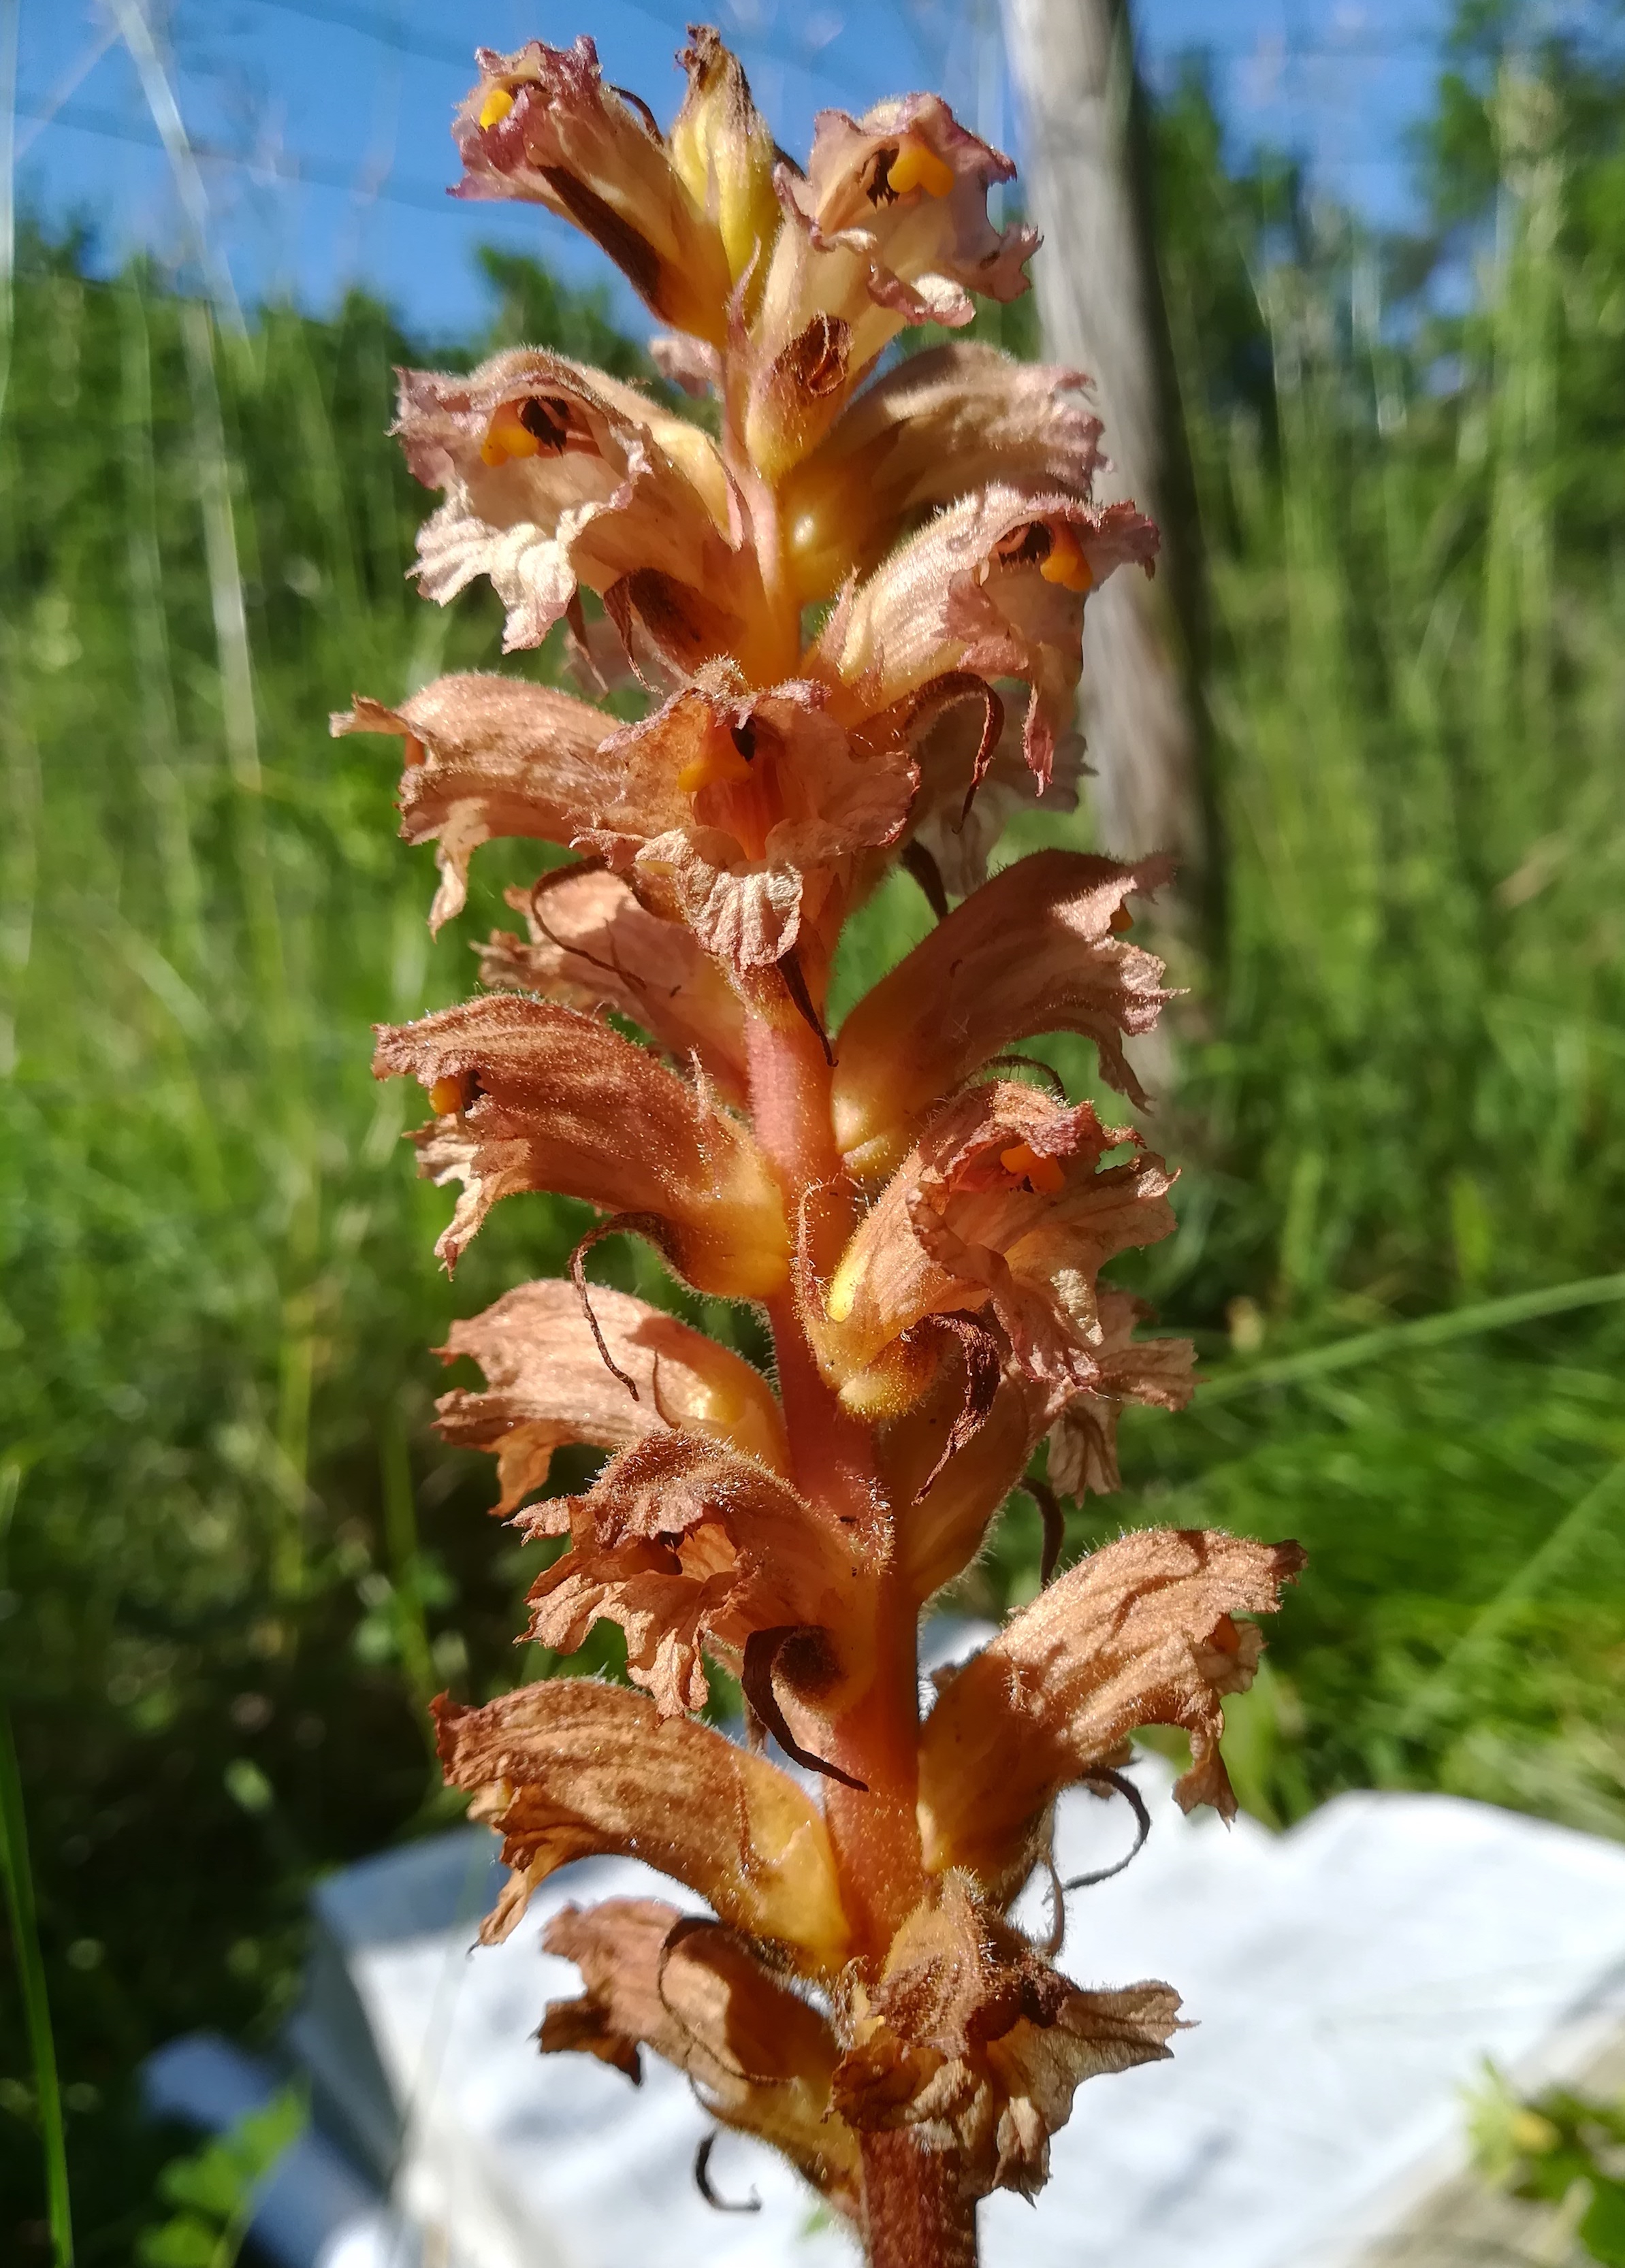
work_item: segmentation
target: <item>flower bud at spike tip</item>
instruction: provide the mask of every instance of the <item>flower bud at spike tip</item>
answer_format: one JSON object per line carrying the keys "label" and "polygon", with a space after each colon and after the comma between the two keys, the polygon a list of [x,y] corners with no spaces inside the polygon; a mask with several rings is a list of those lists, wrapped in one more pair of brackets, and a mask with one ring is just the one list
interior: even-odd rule
{"label": "flower bud at spike tip", "polygon": [[[467,1370],[435,1406],[441,1440],[491,1456],[496,1513],[546,1553],[526,1599],[529,1638],[568,1656],[609,1623],[624,1640],[625,1683],[570,1675],[437,1714],[445,1776],[500,1838],[509,1881],[481,1936],[500,1939],[555,1870],[600,1856],[632,1858],[683,1884],[710,1918],[653,1896],[556,1911],[543,1940],[581,1979],[541,2018],[543,2052],[589,2054],[635,2081],[649,2052],[683,2071],[713,2121],[777,2147],[883,2268],[976,2268],[976,2201],[999,2189],[1035,2196],[1080,2083],[1168,2056],[1182,2027],[1169,1984],[1073,1982],[1008,1919],[1069,1787],[1113,1788],[1149,1815],[1124,1770],[1137,1727],[1182,1727],[1193,1748],[1177,1800],[1235,1810],[1219,1746],[1226,1697],[1246,1690],[1298,1550],[1204,1531],[1137,1530],[1055,1574],[1068,1500],[1117,1488],[1119,1413],[1189,1401],[1195,1352],[1111,1278],[1118,1261],[1173,1233],[1172,1168],[1068,1089],[1030,1043],[1082,1036],[1102,1084],[1147,1107],[1129,1051],[1172,998],[1158,957],[1123,934],[1172,866],[1040,848],[986,875],[1010,812],[1075,806],[1085,598],[1120,567],[1154,571],[1157,530],[1131,503],[1092,503],[1105,434],[1078,371],[1024,364],[965,338],[898,356],[910,328],[954,333],[1026,291],[1036,231],[994,225],[987,202],[1015,167],[929,92],[819,114],[804,166],[783,157],[717,30],[691,26],[675,121],[604,78],[593,40],[484,50],[454,121],[465,196],[537,202],[598,245],[663,326],[654,361],[714,417],[542,347],[508,347],[468,372],[401,372],[397,430],[412,476],[437,495],[412,571],[423,598],[445,606],[478,579],[501,601],[505,653],[567,638],[587,683],[642,687],[634,723],[528,670],[463,671],[352,699],[330,728],[399,740],[401,837],[433,851],[432,931],[466,912],[472,859],[493,839],[543,847],[507,898],[520,922],[476,944],[484,994],[377,1034],[374,1074],[417,1079],[433,1115],[409,1135],[422,1174],[454,1199],[435,1250],[448,1268],[506,1199],[547,1246],[557,1198],[587,1209],[559,1278],[506,1285],[438,1351]],[[977,1560],[1014,1491],[1044,1510],[1045,1587],[920,1708],[918,1617]],[[902,866],[924,889],[934,925],[854,1004],[845,1005],[848,918]],[[750,1306],[750,1359],[672,1313],[662,1270],[716,1329],[720,1301]],[[754,1749],[697,1721],[720,1675],[742,1691]],[[637,1237],[642,1299],[604,1285],[595,1248]],[[605,1460],[561,1493],[558,1452]]]}
{"label": "flower bud at spike tip", "polygon": [[777,231],[779,215],[772,178],[776,158],[772,135],[755,107],[743,71],[713,29],[701,26],[691,33],[693,45],[681,56],[690,73],[689,91],[670,136],[671,162],[698,206],[714,216],[735,282],[755,265],[758,291],[766,253]]}

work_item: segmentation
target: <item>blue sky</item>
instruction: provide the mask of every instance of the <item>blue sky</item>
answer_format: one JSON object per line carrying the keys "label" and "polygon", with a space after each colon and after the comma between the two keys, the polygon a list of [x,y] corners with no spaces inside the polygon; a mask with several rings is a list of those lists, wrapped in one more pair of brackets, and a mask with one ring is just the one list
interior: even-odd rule
{"label": "blue sky", "polygon": [[[668,118],[681,87],[671,60],[692,7],[673,0],[141,0],[159,28],[181,117],[200,153],[213,248],[244,298],[280,292],[320,309],[352,279],[382,294],[420,335],[454,335],[478,324],[485,306],[470,254],[481,239],[538,251],[578,280],[603,272],[598,255],[536,209],[456,205],[442,194],[455,173],[447,121],[472,76],[471,48],[593,33],[609,78],[635,88]],[[1232,137],[1239,147],[1261,140],[1302,151],[1328,189],[1385,222],[1410,210],[1404,130],[1429,106],[1449,0],[1141,0],[1136,14],[1144,63],[1155,82],[1192,48],[1208,51]],[[179,261],[188,244],[180,205],[140,84],[104,0],[20,0],[17,124],[18,202],[53,217],[75,210],[93,222],[106,260],[139,245]],[[1011,115],[992,0],[733,0],[720,18],[784,146],[803,151],[816,110],[833,104],[856,109],[904,86],[940,85],[967,120],[1020,158],[1020,121]]]}

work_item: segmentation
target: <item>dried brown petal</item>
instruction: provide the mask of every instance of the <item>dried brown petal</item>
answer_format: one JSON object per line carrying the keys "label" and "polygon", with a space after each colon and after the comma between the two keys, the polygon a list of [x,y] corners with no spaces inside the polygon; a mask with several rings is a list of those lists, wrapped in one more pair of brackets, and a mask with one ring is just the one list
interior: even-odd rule
{"label": "dried brown petal", "polygon": [[897,1932],[876,1983],[850,1985],[846,2027],[852,2043],[834,2073],[833,2096],[838,2112],[859,2130],[910,2128],[927,2148],[954,2154],[966,2192],[979,2197],[1002,2187],[1033,2196],[1047,2179],[1049,2137],[1068,2121],[1076,2088],[1089,2077],[1168,2058],[1168,2040],[1178,2027],[1178,1997],[1165,1985],[1149,1982],[1112,1991],[1084,1991],[1054,1970],[1037,1950],[979,1899],[963,1874],[938,1883]]}
{"label": "dried brown petal", "polygon": [[824,2017],[766,1970],[738,1933],[713,1923],[698,1923],[658,1900],[616,1899],[585,1910],[567,1906],[547,1926],[545,1949],[577,1963],[587,1988],[580,1999],[550,2005],[540,2035],[544,2053],[572,2050],[593,2053],[639,2080],[640,2046],[646,2045],[690,2077],[706,2108],[727,2126],[757,2135],[783,2152],[813,2185],[846,2213],[856,2212],[861,2178],[856,2137],[831,2110],[831,2080],[840,2050]]}
{"label": "dried brown petal", "polygon": [[636,1399],[606,1366],[573,1285],[549,1279],[519,1285],[476,1316],[454,1322],[441,1355],[447,1362],[466,1356],[477,1363],[488,1380],[486,1390],[452,1389],[437,1403],[437,1430],[450,1443],[490,1449],[497,1455],[501,1491],[496,1512],[506,1515],[546,1481],[553,1450],[578,1441],[614,1451],[677,1427],[708,1435],[780,1470],[786,1459],[781,1414],[767,1381],[736,1354],[672,1317],[629,1295],[600,1287],[592,1291],[593,1314],[616,1366],[637,1387]]}
{"label": "dried brown petal", "polygon": [[1042,1820],[1058,1792],[1112,1756],[1134,1728],[1150,1723],[1178,1726],[1191,1736],[1193,1764],[1174,1791],[1184,1808],[1207,1801],[1230,1817],[1236,1807],[1219,1751],[1223,1695],[1249,1686],[1262,1646],[1260,1631],[1231,1617],[1274,1610],[1282,1585],[1296,1575],[1305,1557],[1296,1543],[1267,1544],[1214,1531],[1157,1529],[1133,1532],[1076,1564],[1012,1619],[996,1638],[947,1683],[924,1730],[920,1753],[920,1817],[929,1868],[969,1867],[999,1904],[1006,1902],[1031,1868]]}
{"label": "dried brown petal", "polygon": [[1063,850],[1046,850],[1014,864],[948,917],[852,1010],[839,1035],[833,1102],[837,1138],[850,1169],[865,1176],[893,1168],[913,1138],[927,1108],[996,1056],[1036,1035],[1062,1031],[1083,1033],[1097,1043],[1103,1076],[1140,1104],[1147,1099],[1122,1050],[1119,1035],[1141,1035],[1152,1029],[1170,993],[1162,988],[1163,962],[1118,937],[1127,897],[1158,888],[1171,873],[1171,861],[1157,858],[1130,865]]}
{"label": "dried brown petal", "polygon": [[460,106],[454,128],[467,173],[457,193],[473,198],[516,198],[537,202],[578,225],[615,261],[658,318],[722,344],[732,278],[723,234],[641,107],[603,82],[594,40],[583,36],[565,50],[535,40],[511,55],[479,49],[480,82]]}
{"label": "dried brown petal", "polygon": [[641,899],[660,915],[682,921],[737,976],[773,968],[798,946],[804,920],[817,920],[834,894],[844,903],[860,857],[896,841],[906,821],[918,777],[903,735],[881,735],[855,746],[830,711],[827,688],[797,681],[750,693],[720,672],[708,683],[686,688],[646,721],[625,728],[604,744],[605,760],[618,767],[626,819],[609,812],[580,843],[631,878]]}
{"label": "dried brown petal", "polygon": [[1107,1493],[1119,1486],[1115,1436],[1121,1407],[1126,1402],[1172,1410],[1186,1407],[1193,1391],[1194,1348],[1189,1341],[1170,1338],[1135,1340],[1134,1324],[1153,1314],[1147,1303],[1119,1291],[1102,1290],[1097,1307],[1103,1336],[1096,1355],[1098,1381],[1065,1403],[1049,1434],[1047,1472],[1052,1485],[1061,1496],[1081,1497],[1088,1491]]}
{"label": "dried brown petal", "polygon": [[[1008,1336],[1016,1366],[1061,1398],[1090,1388],[1097,1375],[1097,1275],[1117,1253],[1158,1241],[1175,1226],[1166,1196],[1172,1181],[1160,1160],[1141,1150],[1133,1130],[1104,1128],[1088,1102],[1070,1109],[1023,1086],[999,1081],[972,1089],[942,1108],[856,1229],[820,1307],[811,1305],[807,1320],[824,1367],[853,1408],[875,1407],[864,1374],[926,1315],[987,1308]],[[1126,1163],[1107,1167],[1102,1160],[1125,1145],[1133,1146]]]}
{"label": "dried brown petal", "polygon": [[650,1701],[625,1688],[560,1677],[514,1691],[477,1708],[464,1708],[442,1697],[436,1705],[441,1761],[448,1784],[474,1796],[470,1813],[499,1831],[512,1878],[480,1933],[487,1944],[509,1934],[537,1886],[571,1860],[599,1853],[636,1857],[689,1887],[730,1926],[782,1948],[792,1966],[807,1975],[832,1976],[845,1960],[849,1937],[824,1823],[801,1789],[776,1768],[686,1717],[661,1719]]}
{"label": "dried brown petal", "polygon": [[998,485],[951,506],[890,557],[832,615],[816,650],[823,662],[877,708],[948,670],[966,669],[990,678],[1015,677],[1033,688],[1025,724],[1025,761],[1040,782],[1050,776],[1056,738],[1068,728],[1079,675],[1085,596],[1120,564],[1154,565],[1158,540],[1156,527],[1131,504],[1112,504],[1096,512],[1073,497],[1030,495]]}
{"label": "dried brown petal", "polygon": [[462,1181],[464,1192],[436,1249],[449,1267],[499,1197],[532,1189],[576,1196],[649,1224],[670,1264],[696,1288],[728,1298],[769,1298],[787,1281],[787,1240],[780,1197],[768,1166],[749,1133],[699,1091],[597,1020],[554,1004],[495,995],[432,1014],[411,1026],[379,1027],[374,1076],[413,1075],[429,1090],[442,1115],[416,1135],[423,1171],[437,1182]]}
{"label": "dried brown petal", "polygon": [[507,902],[525,915],[529,941],[496,932],[480,950],[481,979],[487,986],[529,991],[581,1010],[613,1007],[644,1027],[665,1050],[682,1060],[697,1055],[702,1069],[728,1101],[742,1103],[746,1090],[743,1012],[736,992],[684,924],[659,917],[639,902],[626,880],[590,865],[546,874],[529,890],[510,890]]}
{"label": "dried brown petal", "polygon": [[1014,815],[1036,813],[1041,802],[1044,819],[1051,824],[1076,809],[1086,767],[1083,739],[1075,729],[1063,732],[1054,742],[1050,777],[1041,784],[1028,767],[1025,752],[1028,696],[1019,691],[1007,702],[1003,728],[979,784],[975,780],[979,747],[972,720],[964,710],[936,721],[918,753],[923,784],[911,818],[911,839],[933,859],[949,896],[965,896],[987,880],[989,860]]}
{"label": "dried brown petal", "polygon": [[1021,363],[989,346],[957,342],[908,358],[856,396],[815,451],[796,466],[785,482],[780,504],[800,595],[806,603],[833,594],[853,572],[867,576],[923,515],[993,483],[1053,495],[1060,490],[1087,500],[1099,459],[1100,420],[1075,399],[1088,382],[1081,372]]}
{"label": "dried brown petal", "polygon": [[704,1707],[709,1694],[701,1649],[737,1658],[753,1633],[767,1630],[840,1628],[845,1659],[823,1649],[831,1696],[863,1640],[852,1602],[861,1596],[857,1549],[838,1521],[810,1507],[783,1478],[764,1465],[698,1434],[661,1430],[621,1453],[583,1496],[544,1501],[520,1515],[519,1524],[531,1533],[570,1535],[570,1549],[539,1575],[529,1594],[531,1638],[565,1654],[579,1650],[596,1620],[614,1620],[626,1634],[628,1675],[652,1694],[663,1717]]}
{"label": "dried brown petal", "polygon": [[408,755],[400,788],[403,838],[411,843],[434,841],[442,880],[429,917],[432,932],[463,909],[472,851],[494,836],[526,837],[567,844],[587,816],[605,803],[614,781],[597,756],[610,725],[602,712],[558,690],[489,674],[468,674],[440,677],[394,709],[362,696],[329,722],[334,736],[359,732],[393,734],[406,740]]}

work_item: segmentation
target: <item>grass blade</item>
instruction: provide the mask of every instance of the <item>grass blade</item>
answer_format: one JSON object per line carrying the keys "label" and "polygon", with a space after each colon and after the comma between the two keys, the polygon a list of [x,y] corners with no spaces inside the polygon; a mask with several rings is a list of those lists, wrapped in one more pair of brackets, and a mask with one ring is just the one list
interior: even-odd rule
{"label": "grass blade", "polygon": [[74,2256],[63,2118],[47,1986],[38,1930],[20,1776],[9,1714],[0,1709],[0,1860],[4,1865],[8,1909],[33,2071],[37,2110],[46,2173],[48,2220],[55,2268],[72,2268]]}
{"label": "grass blade", "polygon": [[1382,1359],[1391,1353],[1437,1346],[1522,1322],[1625,1300],[1625,1272],[1580,1280],[1533,1292],[1469,1305],[1358,1335],[1250,1367],[1227,1370],[1203,1382],[1197,1391],[1205,1407],[1262,1387],[1294,1384]]}

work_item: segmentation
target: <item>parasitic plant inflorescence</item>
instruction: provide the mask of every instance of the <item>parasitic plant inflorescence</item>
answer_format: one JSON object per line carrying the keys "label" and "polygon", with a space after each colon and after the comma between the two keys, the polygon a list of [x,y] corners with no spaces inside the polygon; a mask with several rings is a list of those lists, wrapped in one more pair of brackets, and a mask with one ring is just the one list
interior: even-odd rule
{"label": "parasitic plant inflorescence", "polygon": [[[668,328],[653,350],[669,379],[714,401],[720,439],[634,387],[542,349],[506,351],[468,375],[403,374],[398,430],[414,474],[444,498],[422,531],[417,578],[442,603],[484,575],[506,606],[507,649],[535,647],[561,622],[587,685],[629,674],[648,696],[640,722],[503,674],[447,676],[389,707],[363,696],[333,726],[402,739],[403,834],[438,847],[437,925],[462,909],[471,854],[491,836],[536,837],[577,854],[514,898],[526,926],[482,948],[483,997],[379,1035],[377,1071],[417,1078],[435,1115],[416,1137],[424,1173],[461,1189],[439,1248],[449,1267],[500,1197],[543,1189],[589,1200],[696,1292],[757,1305],[773,1335],[775,1383],[686,1323],[584,1279],[520,1285],[451,1336],[487,1382],[443,1397],[442,1432],[495,1454],[504,1514],[562,1545],[531,1592],[531,1635],[568,1652],[602,1619],[624,1631],[629,1685],[563,1679],[439,1714],[445,1772],[502,1835],[510,1881],[484,1934],[511,1930],[536,1885],[588,1853],[635,1853],[705,1901],[709,1921],[644,1898],[562,1911],[545,1941],[580,1966],[582,1994],[546,2011],[543,2049],[591,2052],[636,2077],[645,2047],[683,2068],[718,2120],[776,2144],[860,2234],[875,2268],[962,2268],[975,2258],[975,2200],[999,2186],[1035,2193],[1081,2080],[1167,2055],[1179,2004],[1163,1983],[1082,1987],[1007,1918],[1067,1785],[1115,1786],[1136,1726],[1182,1727],[1193,1749],[1178,1800],[1234,1809],[1218,1746],[1224,1695],[1245,1689],[1296,1549],[1193,1530],[1132,1532],[1061,1573],[921,1710],[915,1639],[921,1609],[973,1560],[1009,1493],[1029,1486],[1058,1541],[1057,1497],[1112,1488],[1119,1409],[1188,1398],[1190,1346],[1137,1335],[1142,1304],[1100,1280],[1105,1263],[1171,1232],[1171,1172],[1136,1132],[1021,1076],[1023,1042],[1063,1029],[1093,1039],[1104,1081],[1143,1103],[1124,1042],[1150,1030],[1167,998],[1161,963],[1125,933],[1168,869],[1051,849],[986,877],[1003,817],[1021,800],[1073,801],[1080,754],[1072,724],[1087,595],[1113,571],[1152,571],[1156,531],[1131,504],[1090,504],[1101,431],[1069,370],[1023,368],[975,343],[879,362],[909,326],[968,323],[974,294],[1016,298],[1035,236],[990,222],[986,193],[1013,169],[928,94],[820,118],[805,172],[779,153],[717,33],[694,29],[673,129],[602,78],[592,42],[488,53],[455,122],[467,195],[535,200],[594,237]],[[939,925],[831,1032],[824,1003],[842,924],[898,862],[926,888]],[[742,1683],[750,1743],[700,1722],[712,1662]],[[538,1498],[558,1446],[609,1453],[582,1494]]]}

